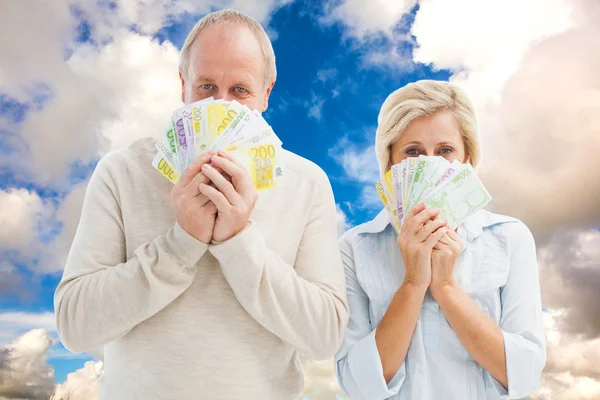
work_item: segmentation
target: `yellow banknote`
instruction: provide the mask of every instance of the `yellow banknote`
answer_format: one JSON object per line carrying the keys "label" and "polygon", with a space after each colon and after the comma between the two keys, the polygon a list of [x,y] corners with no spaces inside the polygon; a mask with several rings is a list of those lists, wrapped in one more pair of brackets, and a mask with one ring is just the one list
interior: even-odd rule
{"label": "yellow banknote", "polygon": [[281,147],[273,144],[263,144],[247,148],[235,150],[229,153],[242,163],[250,175],[253,183],[256,188],[260,190],[272,188],[277,186],[278,182],[283,176],[283,166],[281,162],[282,157],[281,152],[283,151]]}
{"label": "yellow banknote", "polygon": [[[389,172],[384,175],[383,183],[381,179],[376,182],[376,188],[379,196],[383,203],[385,208],[388,213],[391,222],[393,227],[398,234],[400,231],[400,223],[398,218],[397,211],[395,205],[395,199],[393,193],[393,188],[390,190],[388,190],[388,182],[391,177],[391,171],[387,171]],[[389,173],[390,178],[386,177]]]}
{"label": "yellow banknote", "polygon": [[152,166],[156,169],[165,177],[174,184],[179,180],[179,175],[174,169],[160,153],[157,153],[154,158],[152,162]]}

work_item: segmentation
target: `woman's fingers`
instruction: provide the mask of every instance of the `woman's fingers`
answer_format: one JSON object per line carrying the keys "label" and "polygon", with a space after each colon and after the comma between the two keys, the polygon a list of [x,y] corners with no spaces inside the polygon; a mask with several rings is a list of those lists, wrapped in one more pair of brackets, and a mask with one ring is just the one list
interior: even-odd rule
{"label": "woman's fingers", "polygon": [[428,209],[424,209],[417,214],[412,217],[407,219],[407,228],[406,226],[407,232],[411,235],[416,235],[422,228],[424,224],[428,221],[433,219],[439,215],[440,210],[435,208],[430,208]]}
{"label": "woman's fingers", "polygon": [[427,248],[432,249],[440,240],[446,233],[448,229],[446,226],[442,226],[432,233],[429,236],[423,243]]}
{"label": "woman's fingers", "polygon": [[425,241],[429,236],[433,232],[437,231],[440,227],[444,226],[448,222],[443,218],[437,217],[432,220],[426,221],[423,225],[421,229],[415,234],[416,241],[420,243]]}

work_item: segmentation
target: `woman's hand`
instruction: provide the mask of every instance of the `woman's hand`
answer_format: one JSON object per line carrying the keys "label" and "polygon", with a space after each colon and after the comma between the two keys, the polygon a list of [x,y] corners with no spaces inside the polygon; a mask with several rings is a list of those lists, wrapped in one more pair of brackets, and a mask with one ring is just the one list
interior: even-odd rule
{"label": "woman's hand", "polygon": [[446,221],[441,218],[437,218],[440,209],[426,209],[425,203],[419,203],[413,207],[406,216],[398,237],[398,243],[406,268],[405,283],[412,284],[425,289],[430,285],[432,278],[432,268],[431,263],[432,249],[446,233]]}
{"label": "woman's hand", "polygon": [[457,233],[446,225],[446,234],[442,236],[438,243],[434,246],[431,254],[432,276],[430,287],[432,295],[441,288],[447,285],[455,286],[454,274],[454,270],[462,250],[464,246]]}

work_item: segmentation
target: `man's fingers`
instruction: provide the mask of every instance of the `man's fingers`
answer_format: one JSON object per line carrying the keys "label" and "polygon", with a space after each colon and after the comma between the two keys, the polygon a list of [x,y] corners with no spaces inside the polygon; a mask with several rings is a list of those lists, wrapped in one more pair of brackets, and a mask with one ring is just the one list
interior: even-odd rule
{"label": "man's fingers", "polygon": [[223,194],[231,205],[238,207],[242,205],[243,200],[236,190],[231,182],[229,181],[220,173],[213,167],[209,164],[205,164],[202,169],[203,173],[210,181],[214,183],[215,187]]}
{"label": "man's fingers", "polygon": [[206,184],[200,184],[199,188],[201,193],[206,196],[209,200],[213,202],[217,209],[219,213],[227,215],[230,211],[231,205],[227,200],[225,196],[218,190]]}
{"label": "man's fingers", "polygon": [[218,154],[219,156],[226,159],[230,161],[239,167],[243,169],[244,169],[244,166],[234,157],[228,152],[222,150],[218,152]]}
{"label": "man's fingers", "polygon": [[183,187],[182,192],[186,197],[191,198],[196,197],[200,195],[199,189],[199,185],[203,183],[209,183],[209,179],[201,172],[197,173],[187,185]]}
{"label": "man's fingers", "polygon": [[181,186],[182,188],[187,186],[201,170],[202,166],[210,160],[214,153],[215,152],[206,152],[197,157],[184,171],[181,176],[177,184]]}
{"label": "man's fingers", "polygon": [[236,190],[244,199],[253,187],[250,176],[244,167],[235,162],[230,159],[218,156],[212,156],[211,161],[213,166],[222,168],[224,172],[231,176],[231,180]]}

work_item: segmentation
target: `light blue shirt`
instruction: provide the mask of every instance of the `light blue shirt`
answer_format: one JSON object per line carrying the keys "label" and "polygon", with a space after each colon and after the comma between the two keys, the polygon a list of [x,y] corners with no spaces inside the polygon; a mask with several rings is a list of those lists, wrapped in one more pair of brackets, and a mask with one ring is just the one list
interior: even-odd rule
{"label": "light blue shirt", "polygon": [[526,397],[537,389],[546,359],[546,354],[538,271],[534,239],[528,228],[520,220],[480,210],[459,227],[458,232],[465,246],[455,268],[455,280],[484,312],[500,325],[504,339],[508,380],[508,391],[476,362],[464,348],[431,294],[427,292],[405,360],[393,378],[386,384],[375,340],[375,331],[405,275],[405,267],[397,243],[397,236],[390,223],[386,211],[382,210],[374,220],[356,227],[345,233],[339,243],[345,267],[350,318],[342,345],[335,357],[336,374],[343,391],[354,400],[440,400],[501,399]]}

